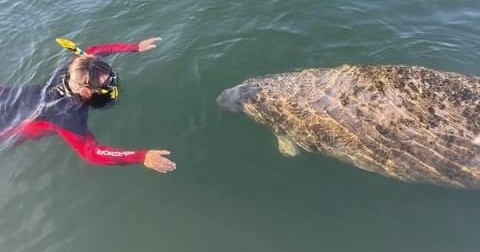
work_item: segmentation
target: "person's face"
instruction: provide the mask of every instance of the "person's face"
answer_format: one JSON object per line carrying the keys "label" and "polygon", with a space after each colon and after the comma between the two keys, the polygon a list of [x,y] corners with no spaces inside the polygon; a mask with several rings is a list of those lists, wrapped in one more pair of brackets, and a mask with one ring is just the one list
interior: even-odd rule
{"label": "person's face", "polygon": [[109,80],[110,76],[109,74],[104,74],[100,75],[99,79],[99,83],[103,83],[102,87],[104,85],[108,85],[107,80],[108,78]]}
{"label": "person's face", "polygon": [[[87,99],[91,97],[92,93],[96,91],[90,88],[89,84],[87,81],[87,77],[85,76],[80,77],[75,75],[76,74],[72,74],[69,83],[70,87],[74,93],[80,94],[82,97]],[[99,76],[99,83],[103,83],[103,85],[108,85],[108,80],[111,76],[108,74],[104,73]]]}

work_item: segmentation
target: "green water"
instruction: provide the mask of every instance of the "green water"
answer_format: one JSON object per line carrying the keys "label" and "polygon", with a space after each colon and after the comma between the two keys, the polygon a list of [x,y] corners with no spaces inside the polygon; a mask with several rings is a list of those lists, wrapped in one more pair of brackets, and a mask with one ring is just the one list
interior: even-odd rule
{"label": "green water", "polygon": [[480,193],[459,191],[435,186],[403,183],[372,174],[323,156],[305,153],[298,158],[286,159],[277,152],[274,138],[268,130],[240,114],[232,114],[218,108],[214,99],[223,90],[253,76],[311,67],[330,67],[346,63],[363,64],[410,64],[478,75],[480,44],[480,7],[476,1],[459,0],[413,1],[376,0],[372,1],[317,1],[309,0],[287,1],[154,0],[120,1],[0,1],[0,32],[2,56],[0,63],[0,83],[14,86],[41,82],[67,59],[69,54],[59,49],[53,40],[58,36],[70,37],[83,47],[90,44],[119,41],[137,41],[154,35],[164,38],[155,50],[140,54],[117,55],[107,60],[120,72],[124,85],[120,103],[113,109],[91,113],[89,125],[101,143],[128,148],[167,148],[178,167],[174,173],[161,175],[139,165],[107,168],[86,165],[57,136],[4,149],[0,153],[0,252],[100,251],[105,252],[142,251],[270,251],[274,252],[287,251],[423,251],[480,251]]}

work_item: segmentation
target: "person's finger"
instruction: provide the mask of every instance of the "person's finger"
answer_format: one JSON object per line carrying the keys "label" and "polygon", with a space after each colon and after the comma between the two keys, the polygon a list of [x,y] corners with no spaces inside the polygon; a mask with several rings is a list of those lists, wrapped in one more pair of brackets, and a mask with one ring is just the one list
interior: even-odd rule
{"label": "person's finger", "polygon": [[152,169],[159,172],[163,173],[167,173],[167,172],[163,167],[156,165],[154,166],[152,166],[151,169]]}
{"label": "person's finger", "polygon": [[157,157],[156,155],[155,161],[160,165],[162,165],[168,167],[174,167],[175,165],[175,163],[170,160],[169,159],[162,156],[157,153],[158,155]]}
{"label": "person's finger", "polygon": [[159,155],[163,155],[161,156],[165,155],[169,155],[170,153],[170,151],[166,150],[155,150],[155,153]]}
{"label": "person's finger", "polygon": [[161,40],[161,38],[160,37],[156,37],[154,38],[150,38],[145,40],[141,42],[142,44],[147,45],[156,43],[156,42]]}
{"label": "person's finger", "polygon": [[162,168],[158,168],[158,170],[164,173],[165,173],[169,172],[174,171],[168,167],[164,166],[160,167]]}
{"label": "person's finger", "polygon": [[161,40],[161,38],[159,37],[154,37],[146,40],[149,41],[151,43],[156,42]]}
{"label": "person's finger", "polygon": [[173,163],[169,162],[165,162],[158,165],[160,166],[167,170],[172,171],[176,169],[175,165]]}
{"label": "person's finger", "polygon": [[176,169],[174,165],[166,165],[165,168],[165,170],[172,171]]}
{"label": "person's finger", "polygon": [[148,45],[146,45],[144,45],[140,47],[139,50],[140,51],[147,51],[152,49],[156,47],[157,46],[151,45],[146,46]]}

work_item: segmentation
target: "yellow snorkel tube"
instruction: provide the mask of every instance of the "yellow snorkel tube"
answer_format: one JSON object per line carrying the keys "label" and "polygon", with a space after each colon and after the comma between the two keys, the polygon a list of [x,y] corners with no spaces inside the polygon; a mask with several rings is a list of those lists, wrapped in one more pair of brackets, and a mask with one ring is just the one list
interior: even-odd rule
{"label": "yellow snorkel tube", "polygon": [[63,48],[71,51],[78,55],[83,55],[84,53],[84,51],[76,46],[76,44],[72,41],[68,39],[64,38],[56,38],[56,42]]}

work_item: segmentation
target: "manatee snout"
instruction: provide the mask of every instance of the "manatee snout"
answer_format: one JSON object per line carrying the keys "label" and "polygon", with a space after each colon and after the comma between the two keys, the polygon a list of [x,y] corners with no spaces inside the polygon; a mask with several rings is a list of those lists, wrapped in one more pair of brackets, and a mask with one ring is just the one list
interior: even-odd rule
{"label": "manatee snout", "polygon": [[216,99],[218,105],[223,108],[228,110],[231,112],[238,112],[243,111],[243,105],[247,100],[255,98],[255,96],[260,89],[255,85],[247,84],[240,84],[240,85],[224,90]]}

